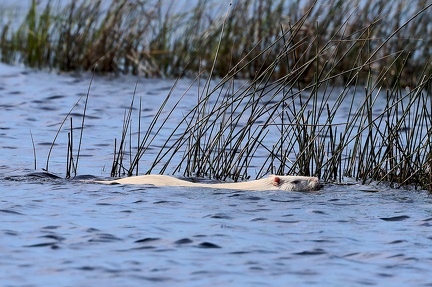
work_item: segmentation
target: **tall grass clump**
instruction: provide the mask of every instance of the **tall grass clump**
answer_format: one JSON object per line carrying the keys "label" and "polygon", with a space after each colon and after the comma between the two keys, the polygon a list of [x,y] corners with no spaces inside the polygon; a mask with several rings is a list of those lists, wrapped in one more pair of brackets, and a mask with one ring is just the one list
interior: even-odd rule
{"label": "tall grass clump", "polygon": [[[393,46],[422,24],[432,4],[412,11],[386,34],[379,34],[389,27],[384,16],[393,15],[382,2],[380,6],[368,4],[360,9],[375,12],[376,17],[366,19],[353,30],[353,18],[359,17],[354,10],[345,10],[345,19],[329,23],[314,22],[315,28],[308,26],[322,12],[323,7],[314,2],[304,7],[303,14],[294,22],[281,28],[263,48],[257,40],[239,61],[231,64],[223,77],[213,84],[219,62],[226,60],[220,53],[223,49],[225,37],[229,31],[235,7],[221,22],[215,56],[209,69],[204,68],[194,81],[198,83],[196,105],[183,113],[185,117],[172,128],[169,137],[160,135],[160,130],[168,128],[167,122],[182,97],[175,99],[169,93],[150,125],[146,127],[135,155],[128,164],[117,162],[123,173],[112,173],[113,176],[137,174],[140,159],[144,156],[153,158],[151,165],[140,169],[144,173],[181,173],[187,176],[200,176],[223,180],[239,180],[262,176],[269,173],[312,175],[329,182],[342,182],[348,177],[364,182],[382,181],[431,189],[431,101],[430,97],[432,73],[427,62],[417,74],[413,72],[414,55],[422,51],[423,43],[415,44],[418,50],[409,50],[409,43],[399,46]],[[339,13],[348,7],[333,1],[331,6],[324,6],[328,13]],[[159,119],[169,100],[176,101],[164,120]],[[156,154],[149,152],[149,147],[156,141],[164,143]],[[239,80],[245,71],[255,71],[247,81]],[[407,38],[408,43],[422,40]],[[332,33],[328,35],[322,31],[329,28]],[[124,131],[131,127],[125,124]]]}
{"label": "tall grass clump", "polygon": [[[228,12],[221,15],[216,1],[198,1],[191,9],[180,12],[162,1],[140,1],[112,0],[106,7],[99,1],[73,1],[56,11],[50,2],[42,9],[33,0],[22,24],[15,26],[3,20],[1,51],[2,61],[21,62],[33,67],[49,67],[64,71],[92,69],[96,72],[120,72],[151,76],[190,77],[192,84],[180,97],[174,91],[177,81],[148,125],[141,124],[141,103],[134,96],[125,114],[121,136],[115,142],[111,176],[145,173],[171,173],[235,181],[258,177],[269,173],[317,176],[328,182],[342,182],[348,177],[363,182],[384,181],[399,185],[411,185],[432,190],[431,93],[430,37],[425,32],[429,29],[431,4],[419,1],[288,1],[266,0],[234,1],[224,6]],[[71,121],[68,145],[67,176],[75,176],[78,163],[80,142],[75,156]],[[196,89],[196,105],[182,112],[182,119],[172,120],[180,104],[192,89]],[[138,117],[137,131],[133,131],[132,120]],[[143,157],[151,164],[144,167],[140,164]],[[134,106],[139,102],[138,115],[134,114]],[[162,146],[155,151],[151,147],[156,143]]]}
{"label": "tall grass clump", "polygon": [[[302,1],[260,0],[246,1],[240,0],[228,2],[198,0],[186,7],[167,1],[135,1],[127,0],[93,1],[87,0],[71,1],[62,6],[49,1],[42,8],[37,0],[32,0],[21,24],[17,23],[14,17],[3,14],[0,26],[1,42],[1,61],[9,63],[22,62],[32,67],[51,68],[64,71],[85,70],[105,72],[130,73],[151,76],[177,77],[181,75],[193,76],[200,71],[212,71],[212,76],[224,77],[238,63],[252,62],[235,71],[237,78],[253,79],[260,73],[273,67],[272,80],[281,79],[294,70],[303,88],[313,79],[316,68],[325,73],[330,72],[340,84],[348,83],[350,72],[355,62],[359,66],[367,61],[367,51],[377,51],[376,60],[363,68],[356,79],[364,83],[368,78],[368,69],[373,71],[392,66],[386,78],[391,83],[395,82],[397,73],[404,66],[400,81],[404,85],[415,83],[422,77],[419,73],[431,57],[430,50],[431,40],[428,33],[431,13],[423,13],[410,23],[394,37],[390,37],[387,44],[379,49],[380,43],[406,22],[408,16],[426,6],[423,0],[374,1],[306,0]],[[289,56],[280,62],[280,51],[290,46]],[[333,57],[316,57],[319,51],[326,54],[334,53]],[[396,53],[402,53],[397,62],[392,63],[392,56]],[[220,28],[223,22],[226,27],[220,39]],[[344,40],[335,45],[334,36]],[[225,18],[224,13],[229,6],[231,13]],[[289,32],[282,41],[278,37],[285,32]],[[337,65],[326,61],[338,61]],[[217,53],[218,61],[214,62]]]}

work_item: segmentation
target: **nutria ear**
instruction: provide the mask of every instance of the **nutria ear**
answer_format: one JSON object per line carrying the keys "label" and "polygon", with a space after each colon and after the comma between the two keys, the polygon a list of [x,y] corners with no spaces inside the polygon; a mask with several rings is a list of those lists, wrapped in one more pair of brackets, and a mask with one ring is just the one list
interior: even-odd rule
{"label": "nutria ear", "polygon": [[272,182],[273,185],[275,186],[279,186],[281,182],[281,181],[280,177],[276,176],[273,175]]}

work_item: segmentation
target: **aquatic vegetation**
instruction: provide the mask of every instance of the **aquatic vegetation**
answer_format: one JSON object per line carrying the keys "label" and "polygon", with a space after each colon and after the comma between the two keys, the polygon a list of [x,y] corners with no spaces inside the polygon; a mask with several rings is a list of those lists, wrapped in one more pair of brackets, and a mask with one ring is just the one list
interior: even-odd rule
{"label": "aquatic vegetation", "polygon": [[[172,98],[172,89],[147,127],[138,126],[137,138],[133,138],[131,127],[135,97],[126,113],[120,141],[116,140],[111,176],[134,175],[140,173],[181,173],[187,176],[198,176],[237,181],[270,173],[315,176],[327,182],[342,182],[346,176],[365,182],[373,180],[432,189],[430,128],[432,124],[430,112],[431,68],[428,62],[430,41],[425,33],[429,26],[431,4],[426,5],[421,1],[392,1],[326,1],[324,5],[318,1],[291,2],[263,0],[251,1],[233,1],[225,15],[212,17],[207,12],[211,7],[208,1],[198,1],[194,8],[180,14],[171,14],[170,9],[162,16],[162,1],[157,1],[151,10],[147,1],[134,2],[113,0],[107,10],[102,10],[99,1],[76,2],[64,8],[52,26],[51,35],[62,35],[62,44],[46,53],[49,57],[30,57],[27,48],[15,53],[15,59],[28,59],[27,65],[48,66],[63,70],[92,69],[96,72],[128,72],[149,76],[169,76],[176,77],[196,75],[191,84],[198,83],[197,102],[167,135],[161,133],[182,98]],[[26,21],[27,33],[4,32],[6,40],[21,36],[31,40],[29,34],[44,35],[46,23],[41,16],[50,14],[49,4],[37,21],[30,11]],[[144,155],[153,158],[153,163],[144,169],[139,164]],[[156,154],[148,151],[154,141],[165,142]],[[336,114],[346,114],[346,120],[338,123]],[[45,64],[40,64],[29,59],[49,59]],[[132,141],[138,143],[136,151],[132,147]],[[176,102],[167,108],[168,101]]]}
{"label": "aquatic vegetation", "polygon": [[[297,21],[290,30],[282,30],[277,38],[255,57],[265,57],[268,50],[277,51],[277,58],[267,63],[266,67],[251,80],[237,84],[238,72],[257,64],[253,61],[240,61],[214,86],[209,85],[212,73],[198,93],[197,104],[184,116],[155,157],[152,165],[144,173],[165,173],[169,167],[187,176],[201,176],[224,180],[230,179],[236,181],[249,178],[252,174],[258,178],[268,173],[319,176],[323,181],[342,182],[347,176],[365,182],[373,180],[429,188],[431,176],[430,159],[431,150],[430,135],[431,120],[430,113],[431,102],[430,98],[431,78],[427,64],[422,70],[423,77],[404,89],[401,83],[410,66],[405,50],[389,54],[381,54],[403,28],[407,26],[425,11],[427,7],[418,11],[388,37],[375,44],[375,50],[368,42],[372,41],[370,31],[375,28],[379,20],[375,20],[358,32],[355,39],[350,35],[351,48],[345,49],[345,37],[338,32],[347,30],[348,21],[342,23],[337,33],[317,50],[313,59],[310,63],[290,65],[290,61],[296,57],[295,40]],[[133,175],[141,158],[165,124],[166,120],[158,124],[159,111],[147,131],[147,135],[154,134],[152,138],[146,136],[142,139],[137,152],[129,167],[124,167],[124,174]],[[348,106],[347,119],[343,122],[335,122],[336,114]],[[277,76],[280,63],[286,63],[291,70],[282,77]],[[298,74],[307,69],[313,70],[313,76],[308,82]],[[355,59],[349,69],[339,67],[345,65],[346,57]],[[272,135],[279,134],[277,141],[272,142],[267,139],[268,134]],[[374,63],[386,61],[386,66],[379,68]],[[318,45],[319,40],[316,36],[309,46]],[[302,21],[312,13],[312,9],[307,11]],[[175,157],[183,153],[180,161]],[[364,58],[365,50],[369,56]]]}
{"label": "aquatic vegetation", "polygon": [[[199,71],[211,71],[213,76],[223,77],[236,65],[236,77],[253,79],[274,64],[273,81],[294,72],[300,83],[308,83],[313,79],[316,68],[329,78],[343,73],[344,77],[336,77],[342,84],[348,83],[353,67],[362,67],[357,80],[364,82],[368,79],[368,70],[376,71],[392,65],[392,70],[387,76],[388,82],[400,81],[403,85],[415,83],[422,77],[421,73],[431,56],[430,52],[431,40],[429,36],[431,13],[421,13],[414,21],[404,25],[410,15],[428,7],[422,0],[372,1],[325,1],[309,0],[299,1],[265,0],[223,2],[198,0],[192,7],[179,7],[168,1],[136,1],[124,0],[98,1],[80,0],[61,6],[49,0],[43,8],[36,0],[32,0],[26,16],[18,26],[15,22],[16,18],[5,12],[1,14],[0,28],[1,38],[1,61],[8,63],[23,63],[32,67],[57,69],[63,71],[86,70],[100,72],[132,73],[147,76],[176,77],[182,75],[194,76]],[[395,78],[402,66],[406,64],[400,79]],[[225,27],[224,34],[220,34],[222,23]],[[284,39],[277,41],[281,34],[285,34]],[[377,53],[368,60],[373,50]],[[386,45],[379,47],[386,38]],[[426,67],[426,72],[430,72],[431,67]],[[395,61],[395,55],[402,54]],[[230,8],[230,14],[224,14]],[[217,53],[218,61],[214,62]]]}

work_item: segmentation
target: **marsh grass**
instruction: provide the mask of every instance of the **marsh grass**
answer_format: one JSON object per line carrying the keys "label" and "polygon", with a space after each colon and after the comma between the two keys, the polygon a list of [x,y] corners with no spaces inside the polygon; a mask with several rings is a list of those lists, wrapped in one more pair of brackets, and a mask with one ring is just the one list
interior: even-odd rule
{"label": "marsh grass", "polygon": [[[96,71],[117,71],[156,75],[180,76],[198,74],[181,97],[173,96],[177,81],[148,125],[141,126],[141,104],[138,113],[134,115],[135,91],[130,107],[125,113],[121,138],[115,141],[111,176],[134,175],[141,173],[171,173],[235,181],[264,176],[269,173],[319,176],[325,182],[342,182],[348,177],[364,182],[382,181],[431,189],[432,170],[431,119],[431,73],[429,49],[431,39],[424,34],[428,27],[430,5],[415,0],[409,5],[404,1],[327,1],[323,4],[317,1],[291,2],[287,8],[283,1],[235,1],[222,18],[206,14],[208,2],[199,0],[197,6],[178,17],[160,17],[162,2],[158,1],[154,9],[143,9],[147,2],[141,2],[131,9],[127,1],[113,1],[104,14],[94,2],[78,2],[69,8],[68,22],[62,17],[64,42],[70,55],[60,57],[84,69],[95,67]],[[197,87],[197,102],[173,128],[167,124],[188,90]],[[81,15],[87,15],[90,10],[100,11],[86,22],[79,21]],[[137,138],[133,137],[132,119],[138,117]],[[139,164],[143,155],[153,163],[143,168]],[[156,142],[163,144],[156,154],[149,149]],[[66,65],[61,68],[55,60],[51,65],[66,70],[77,68]],[[146,11],[146,18],[132,15],[140,15],[138,7]],[[161,131],[169,128],[170,136],[163,136]],[[58,52],[49,52],[50,58],[55,58]],[[137,150],[132,149],[132,142],[137,142]],[[87,42],[87,34],[92,35],[91,43]],[[80,31],[77,35],[71,37],[71,31]],[[95,15],[105,15],[100,22]],[[346,115],[341,122],[340,114]]]}
{"label": "marsh grass", "polygon": [[[54,147],[57,139],[61,132],[65,123],[69,118],[70,124],[68,135],[67,145],[66,166],[66,170],[65,174],[67,179],[74,178],[77,174],[78,169],[78,165],[84,132],[86,114],[90,92],[91,87],[93,82],[94,74],[93,74],[88,87],[87,93],[82,95],[66,115],[60,125],[53,140],[47,155],[46,163],[44,171],[49,172],[49,167],[50,157]],[[74,137],[73,132],[74,130],[72,113],[84,97],[84,101],[85,100],[82,114],[78,147],[74,155]],[[33,143],[35,167],[36,167],[36,152]],[[33,136],[31,141],[33,142]]]}
{"label": "marsh grass", "polygon": [[[298,84],[305,86],[313,80],[317,69],[328,79],[337,79],[341,85],[348,83],[355,63],[363,68],[356,80],[363,83],[368,79],[368,73],[391,66],[392,70],[387,73],[387,80],[391,83],[398,81],[405,86],[414,83],[422,77],[420,73],[431,57],[430,51],[431,41],[429,34],[430,13],[422,13],[415,21],[408,24],[393,37],[388,37],[406,22],[408,16],[426,6],[422,0],[372,1],[342,1],[338,0],[324,1],[309,0],[299,1],[265,0],[223,2],[199,0],[191,7],[177,7],[162,0],[150,1],[111,0],[106,2],[85,0],[73,1],[62,7],[55,5],[50,1],[42,8],[37,0],[32,0],[26,15],[20,25],[12,22],[16,19],[3,12],[0,28],[1,40],[1,61],[9,63],[21,62],[32,67],[51,68],[64,71],[85,70],[101,72],[131,73],[146,76],[177,77],[181,75],[195,76],[199,71],[211,71],[212,76],[225,77],[236,65],[235,77],[252,79],[272,68],[272,80],[280,79],[295,71]],[[365,66],[370,51],[378,51],[374,61]],[[394,64],[391,55],[403,53]],[[406,65],[400,78],[396,76],[402,65]],[[285,31],[289,31],[282,41],[276,39]],[[378,48],[385,38],[390,38],[384,47]],[[221,23],[225,23],[224,33],[220,35]],[[229,8],[230,12],[227,19],[224,12]],[[431,72],[428,65],[426,73]],[[218,61],[214,62],[217,54]]]}
{"label": "marsh grass", "polygon": [[[203,86],[198,85],[197,103],[172,130],[171,135],[164,139],[158,138],[160,130],[164,128],[180,99],[173,99],[177,102],[162,122],[158,120],[171,96],[170,92],[149,126],[129,167],[123,166],[125,175],[135,175],[142,156],[154,157],[153,163],[143,173],[181,173],[186,176],[195,176],[234,181],[263,176],[268,173],[314,175],[328,182],[342,182],[348,177],[366,183],[372,181],[384,181],[399,185],[409,185],[431,189],[431,167],[431,76],[429,64],[425,64],[420,73],[421,77],[410,77],[410,87],[402,88],[403,79],[411,72],[412,65],[407,46],[400,50],[389,48],[399,36],[427,11],[429,5],[415,12],[386,37],[378,39],[373,36],[383,23],[382,15],[372,20],[365,26],[350,34],[350,14],[327,40],[322,41],[319,22],[314,33],[302,53],[298,50],[305,41],[297,36],[308,18],[312,17],[315,6],[311,6],[299,20],[286,29],[281,28],[276,38],[263,49],[259,48],[259,42],[234,65],[216,85],[210,85],[210,81],[214,75],[220,55],[216,55],[206,81],[200,74],[193,82],[204,82]],[[156,155],[146,153],[147,149],[156,139],[165,143]],[[243,72],[250,69],[257,71],[251,80],[245,82],[236,80]],[[229,25],[220,30],[220,40],[229,30]],[[279,75],[282,62],[287,67],[283,75]],[[222,50],[222,39],[217,44],[217,51]],[[346,115],[346,120],[340,121],[340,112]],[[122,139],[126,138],[127,123],[124,128]],[[307,54],[313,56],[307,61],[302,61]],[[305,73],[310,73],[310,77],[304,77]]]}

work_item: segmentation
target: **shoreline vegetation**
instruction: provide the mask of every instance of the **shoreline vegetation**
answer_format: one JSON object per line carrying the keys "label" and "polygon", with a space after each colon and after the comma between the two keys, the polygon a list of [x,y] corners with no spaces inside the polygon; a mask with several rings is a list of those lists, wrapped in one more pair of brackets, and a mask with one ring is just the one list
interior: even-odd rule
{"label": "shoreline vegetation", "polygon": [[[324,1],[309,0],[299,1],[268,0],[236,1],[228,2],[197,0],[195,6],[178,9],[164,0],[143,1],[125,0],[79,0],[63,6],[54,5],[52,1],[41,7],[37,0],[32,0],[24,19],[18,25],[13,12],[5,6],[0,16],[1,62],[11,64],[22,63],[27,66],[37,68],[50,68],[62,71],[89,71],[132,74],[149,77],[164,77],[175,78],[185,75],[193,77],[200,71],[212,71],[212,76],[225,77],[235,65],[244,67],[235,71],[235,77],[252,79],[265,72],[270,66],[273,70],[272,81],[289,75],[306,84],[314,79],[316,72],[341,84],[348,84],[353,70],[361,68],[357,79],[363,82],[367,81],[370,73],[377,74],[386,70],[386,80],[392,83],[397,81],[404,85],[413,85],[432,70],[428,63],[432,56],[430,36],[432,16],[428,11],[425,1],[415,0],[342,1],[338,0]],[[426,9],[411,21],[407,20],[422,9]],[[222,25],[224,30],[221,36]]]}
{"label": "shoreline vegetation", "polygon": [[[343,182],[348,177],[364,182],[383,181],[399,186],[406,185],[432,190],[432,150],[431,79],[431,5],[421,1],[310,1],[280,1],[274,0],[234,1],[222,8],[229,12],[216,16],[209,12],[214,10],[216,1],[199,1],[189,11],[162,14],[164,2],[114,0],[103,9],[100,1],[75,1],[56,12],[50,3],[40,11],[34,0],[23,23],[16,27],[4,19],[1,28],[1,62],[20,63],[37,68],[50,68],[61,71],[91,71],[103,73],[129,73],[147,77],[189,77],[200,84],[197,102],[166,138],[158,139],[173,111],[165,111],[165,104],[171,100],[171,90],[149,126],[141,126],[139,108],[137,116],[133,114],[137,100],[134,96],[125,118],[121,137],[116,141],[111,176],[137,175],[140,159],[145,155],[155,157],[151,166],[139,169],[140,173],[165,173],[171,170],[184,175],[236,181],[250,179],[252,167],[259,178],[268,173],[315,176],[326,182]],[[75,157],[71,138],[67,151],[69,176],[76,174],[80,145]],[[157,140],[165,143],[156,155],[149,155],[149,147]],[[251,158],[264,152],[269,156],[257,167],[251,164]],[[334,120],[343,108],[348,117],[343,123]],[[131,118],[138,116],[138,130],[132,130]],[[268,142],[266,134],[278,134],[275,142]],[[236,84],[237,79],[247,79],[239,89]],[[215,79],[219,82],[214,87],[209,83]],[[161,119],[163,110],[169,117]]]}

